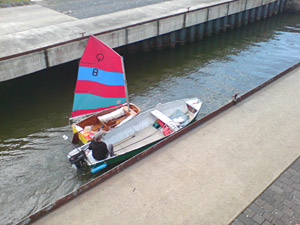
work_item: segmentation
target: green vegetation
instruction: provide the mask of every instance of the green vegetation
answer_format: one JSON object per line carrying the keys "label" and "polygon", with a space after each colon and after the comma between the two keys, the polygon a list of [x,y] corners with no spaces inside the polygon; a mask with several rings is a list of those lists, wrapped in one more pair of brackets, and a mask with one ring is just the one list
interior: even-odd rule
{"label": "green vegetation", "polygon": [[19,6],[32,4],[33,3],[29,0],[0,0],[0,8],[7,7]]}

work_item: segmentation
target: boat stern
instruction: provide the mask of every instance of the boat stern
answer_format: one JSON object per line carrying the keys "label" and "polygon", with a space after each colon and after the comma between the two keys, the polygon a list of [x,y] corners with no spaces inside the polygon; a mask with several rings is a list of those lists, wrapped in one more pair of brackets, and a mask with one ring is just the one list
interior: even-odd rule
{"label": "boat stern", "polygon": [[188,99],[186,102],[187,106],[189,111],[192,112],[192,113],[197,115],[199,112],[202,105],[202,101],[198,98],[195,97],[195,98]]}
{"label": "boat stern", "polygon": [[85,159],[87,158],[84,150],[80,149],[77,149],[77,148],[73,150],[67,155],[69,161],[72,166],[74,165],[77,169],[84,167]]}
{"label": "boat stern", "polygon": [[84,144],[87,144],[91,139],[92,141],[92,137],[86,136],[83,134],[83,129],[79,126],[77,124],[73,124],[72,126],[73,134],[73,138],[72,143],[77,143],[79,141]]}

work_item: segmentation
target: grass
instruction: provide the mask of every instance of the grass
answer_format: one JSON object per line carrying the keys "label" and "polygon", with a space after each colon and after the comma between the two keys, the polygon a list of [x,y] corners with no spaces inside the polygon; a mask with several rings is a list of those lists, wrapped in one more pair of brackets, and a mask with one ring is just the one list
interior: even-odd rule
{"label": "grass", "polygon": [[31,0],[0,0],[0,8],[7,7],[19,6],[32,4]]}

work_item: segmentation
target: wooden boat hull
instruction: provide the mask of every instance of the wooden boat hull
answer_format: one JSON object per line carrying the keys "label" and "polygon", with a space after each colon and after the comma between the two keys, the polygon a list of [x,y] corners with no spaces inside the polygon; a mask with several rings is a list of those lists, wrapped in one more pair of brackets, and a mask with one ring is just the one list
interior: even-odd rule
{"label": "wooden boat hull", "polygon": [[[98,117],[100,117],[116,111],[117,110],[121,108],[128,108],[128,104],[124,104],[96,113],[95,113],[84,119],[79,121],[79,122],[72,124],[73,135],[73,139],[72,142],[75,143],[82,142],[80,143],[87,144],[93,138],[93,134],[99,130],[102,126],[102,130],[108,131],[123,122],[131,116],[133,117],[139,114],[141,110],[135,104],[131,103],[129,103],[130,112],[126,112],[126,114],[118,118],[113,118],[112,120],[105,123],[100,123],[102,122],[98,120]],[[89,127],[91,129],[87,131],[86,132],[85,128]]]}

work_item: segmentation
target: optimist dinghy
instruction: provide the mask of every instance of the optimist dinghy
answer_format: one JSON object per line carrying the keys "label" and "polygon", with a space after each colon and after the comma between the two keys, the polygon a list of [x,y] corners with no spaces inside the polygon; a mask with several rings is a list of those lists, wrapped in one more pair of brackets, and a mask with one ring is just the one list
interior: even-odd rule
{"label": "optimist dinghy", "polygon": [[89,148],[89,144],[84,145],[79,148],[72,150],[68,155],[69,162],[79,168],[86,165],[90,168],[92,173],[97,172],[109,166],[113,166],[140,153],[155,144],[187,126],[195,120],[200,110],[202,103],[200,99],[196,98],[191,98],[189,99],[177,100],[163,104],[159,104],[154,108],[143,112],[127,122],[115,128],[102,137],[102,141],[108,144],[112,144],[114,147],[114,156],[108,156],[106,159],[98,161],[93,158],[92,152]]}
{"label": "optimist dinghy", "polygon": [[73,123],[72,127],[74,135],[73,138],[73,143],[80,141],[85,144],[89,142],[93,138],[93,134],[100,129],[107,131],[129,120],[138,114],[141,110],[135,105],[128,102],[127,86],[123,60],[121,56],[108,46],[93,36],[90,36],[85,50],[79,64],[78,77],[76,85],[75,92],[72,115],[70,119]]}

